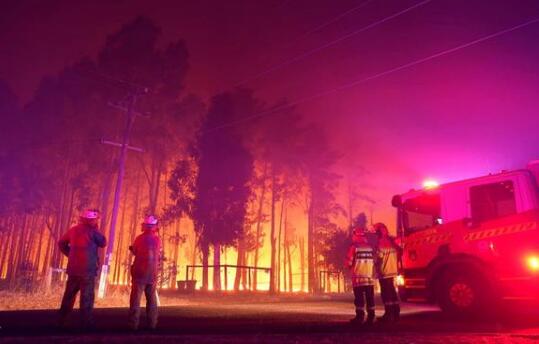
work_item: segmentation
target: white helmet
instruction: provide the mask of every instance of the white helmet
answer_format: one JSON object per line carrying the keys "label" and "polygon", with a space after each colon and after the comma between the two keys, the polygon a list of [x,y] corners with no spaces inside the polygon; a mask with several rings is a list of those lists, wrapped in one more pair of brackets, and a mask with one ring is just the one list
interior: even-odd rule
{"label": "white helmet", "polygon": [[158,218],[153,215],[149,215],[145,217],[144,220],[143,224],[149,226],[154,226],[158,224]]}
{"label": "white helmet", "polygon": [[80,217],[86,219],[98,219],[99,217],[99,212],[95,209],[86,209],[81,213]]}

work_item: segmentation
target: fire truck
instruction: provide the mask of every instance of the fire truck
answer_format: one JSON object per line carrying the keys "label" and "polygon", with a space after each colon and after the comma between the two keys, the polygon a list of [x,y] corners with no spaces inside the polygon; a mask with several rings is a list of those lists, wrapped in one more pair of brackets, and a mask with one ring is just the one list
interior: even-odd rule
{"label": "fire truck", "polygon": [[397,208],[397,232],[403,245],[402,262],[402,274],[399,290],[402,299],[409,302],[422,301],[437,303],[445,311],[455,314],[485,312],[488,306],[497,305],[502,300],[526,300],[539,298],[539,161],[533,161],[525,169],[510,171],[439,185],[430,185],[419,190],[413,190],[393,197],[392,205]]}

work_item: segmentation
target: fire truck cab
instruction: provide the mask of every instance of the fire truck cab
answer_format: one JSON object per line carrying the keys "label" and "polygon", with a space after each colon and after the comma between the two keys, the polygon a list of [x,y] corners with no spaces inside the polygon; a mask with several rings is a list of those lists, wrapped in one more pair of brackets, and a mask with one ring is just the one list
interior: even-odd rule
{"label": "fire truck cab", "polygon": [[398,212],[397,231],[403,245],[402,265],[403,279],[399,291],[404,301],[424,301],[438,303],[443,310],[453,313],[475,313],[503,299],[539,299],[539,160],[529,164],[526,169],[504,172],[408,192],[393,197],[392,203]]}

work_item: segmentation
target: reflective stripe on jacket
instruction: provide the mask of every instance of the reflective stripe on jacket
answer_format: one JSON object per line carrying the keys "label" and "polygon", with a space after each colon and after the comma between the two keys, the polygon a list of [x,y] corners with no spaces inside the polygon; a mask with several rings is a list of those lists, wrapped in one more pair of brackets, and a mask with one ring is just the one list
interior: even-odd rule
{"label": "reflective stripe on jacket", "polygon": [[390,247],[378,247],[378,272],[379,278],[387,278],[396,277],[398,274],[398,254],[397,250],[393,247],[389,246]]}
{"label": "reflective stripe on jacket", "polygon": [[352,283],[354,287],[363,286],[374,285],[375,272],[374,255],[375,253],[373,248],[366,243],[354,242],[350,247],[348,253],[348,263],[352,273]]}
{"label": "reflective stripe on jacket", "polygon": [[379,278],[389,278],[398,276],[399,271],[399,258],[402,253],[402,249],[395,241],[394,237],[387,236],[379,239],[377,245],[377,273]]}

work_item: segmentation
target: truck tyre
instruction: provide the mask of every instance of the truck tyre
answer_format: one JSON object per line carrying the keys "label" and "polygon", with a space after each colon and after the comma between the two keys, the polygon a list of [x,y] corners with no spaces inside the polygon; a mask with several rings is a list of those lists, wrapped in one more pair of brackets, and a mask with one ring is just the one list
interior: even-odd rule
{"label": "truck tyre", "polygon": [[479,274],[471,271],[448,271],[443,275],[438,284],[437,289],[437,299],[440,306],[443,311],[452,315],[479,315],[485,311],[485,307],[487,303],[489,292],[488,282]]}

